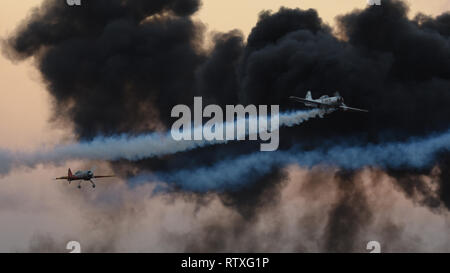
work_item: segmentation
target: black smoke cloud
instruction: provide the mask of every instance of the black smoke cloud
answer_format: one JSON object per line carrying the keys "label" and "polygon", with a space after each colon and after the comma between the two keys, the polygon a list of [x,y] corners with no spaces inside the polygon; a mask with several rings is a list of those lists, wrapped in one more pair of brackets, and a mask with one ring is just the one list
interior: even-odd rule
{"label": "black smoke cloud", "polygon": [[[449,84],[450,72],[448,38],[433,30],[431,17],[423,25],[407,18],[407,6],[401,1],[385,1],[382,6],[373,7],[338,17],[337,26],[338,38],[323,24],[315,11],[301,11],[282,9],[276,14],[263,13],[258,23],[249,36],[241,69],[241,97],[248,103],[254,102],[262,104],[279,103],[293,94],[303,97],[307,90],[312,90],[314,98],[324,94],[333,94],[336,90],[345,98],[347,104],[371,110],[369,115],[359,115],[344,113],[334,114],[326,119],[309,123],[292,131],[297,131],[296,137],[304,137],[305,141],[314,139],[318,142],[335,137],[358,135],[365,141],[384,141],[413,135],[425,135],[431,132],[447,129],[450,119],[450,109],[444,105],[450,100]],[[444,21],[438,16],[437,22]]]}
{"label": "black smoke cloud", "polygon": [[193,22],[189,16],[199,8],[199,1],[191,0],[163,1],[87,1],[79,8],[69,8],[64,1],[45,1],[40,9],[34,11],[32,16],[8,43],[14,49],[12,54],[21,58],[33,56],[38,57],[38,66],[47,84],[49,91],[56,101],[57,110],[55,114],[73,121],[77,135],[81,138],[88,139],[100,134],[109,135],[117,133],[137,133],[152,129],[160,122],[168,119],[172,105],[191,100],[195,93],[194,84],[194,68],[204,62],[204,56],[197,51],[203,27]]}
{"label": "black smoke cloud", "polygon": [[[86,1],[81,8],[68,8],[63,1],[46,0],[5,43],[4,51],[11,59],[18,60],[34,57],[55,103],[55,120],[70,121],[78,138],[85,141],[98,135],[135,134],[171,127],[170,110],[178,103],[192,105],[194,95],[203,95],[205,103],[228,104],[281,104],[283,109],[293,109],[299,106],[286,100],[290,95],[304,96],[307,90],[312,90],[314,97],[339,91],[348,105],[371,110],[369,114],[334,113],[326,118],[307,123],[298,128],[282,129],[281,134],[281,149],[287,149],[298,143],[309,149],[349,143],[381,143],[413,136],[422,136],[447,129],[450,119],[450,50],[448,46],[448,13],[435,18],[420,14],[412,20],[407,18],[408,8],[403,1],[387,0],[380,6],[373,6],[338,17],[336,30],[324,24],[316,11],[282,8],[277,12],[263,11],[246,41],[238,30],[215,34],[211,48],[203,47],[205,26],[190,17],[200,8],[200,2],[195,0],[149,1],[130,0],[126,1]],[[331,251],[347,251],[353,247],[349,243],[371,218],[370,210],[352,174],[339,174],[340,196],[330,214],[330,220],[326,228],[330,236],[324,249]],[[124,175],[133,175],[136,170],[164,171],[210,165],[219,160],[254,151],[257,145],[246,143],[232,143],[165,157],[137,162],[113,162],[114,166]],[[407,197],[434,210],[450,203],[447,187],[448,165],[445,160],[437,166],[441,176],[435,176],[432,170],[387,170]],[[220,199],[247,217],[257,216],[258,211],[277,193],[277,186],[284,176],[280,165],[258,182],[237,192],[224,192]],[[439,194],[429,189],[422,178],[423,174],[436,178]]]}

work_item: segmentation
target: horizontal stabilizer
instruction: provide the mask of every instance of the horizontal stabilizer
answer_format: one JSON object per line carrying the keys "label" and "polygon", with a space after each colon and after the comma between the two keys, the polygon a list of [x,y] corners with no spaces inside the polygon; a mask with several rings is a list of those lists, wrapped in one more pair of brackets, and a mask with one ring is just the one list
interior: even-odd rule
{"label": "horizontal stabilizer", "polygon": [[345,111],[363,112],[367,112],[365,113],[369,112],[368,110],[355,108],[350,107],[346,106],[341,106],[339,107]]}

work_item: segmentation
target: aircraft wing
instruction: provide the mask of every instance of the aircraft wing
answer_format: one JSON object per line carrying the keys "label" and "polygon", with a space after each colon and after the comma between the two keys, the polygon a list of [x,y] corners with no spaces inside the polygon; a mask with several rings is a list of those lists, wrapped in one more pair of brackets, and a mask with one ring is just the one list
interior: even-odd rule
{"label": "aircraft wing", "polygon": [[113,175],[107,175],[105,176],[93,176],[93,178],[103,178],[112,177],[116,177]]}
{"label": "aircraft wing", "polygon": [[306,103],[315,105],[320,106],[332,108],[336,108],[332,106],[331,105],[315,101],[316,100],[310,100],[293,96],[290,96],[289,98],[296,101],[303,103]]}
{"label": "aircraft wing", "polygon": [[369,112],[368,110],[355,108],[350,107],[346,106],[340,106],[340,108],[346,111],[364,112],[367,112],[365,113]]}
{"label": "aircraft wing", "polygon": [[54,179],[58,180],[67,180],[68,178],[68,176],[65,176],[56,178]]}

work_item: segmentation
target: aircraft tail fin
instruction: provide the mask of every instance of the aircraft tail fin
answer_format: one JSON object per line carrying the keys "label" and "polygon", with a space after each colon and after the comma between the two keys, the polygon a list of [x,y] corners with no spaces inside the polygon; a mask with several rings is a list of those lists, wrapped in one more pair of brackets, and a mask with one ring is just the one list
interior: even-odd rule
{"label": "aircraft tail fin", "polygon": [[72,173],[71,169],[69,167],[68,172],[68,176],[69,178],[73,176]]}
{"label": "aircraft tail fin", "polygon": [[312,100],[312,96],[311,91],[308,91],[306,95],[305,99],[310,100]]}

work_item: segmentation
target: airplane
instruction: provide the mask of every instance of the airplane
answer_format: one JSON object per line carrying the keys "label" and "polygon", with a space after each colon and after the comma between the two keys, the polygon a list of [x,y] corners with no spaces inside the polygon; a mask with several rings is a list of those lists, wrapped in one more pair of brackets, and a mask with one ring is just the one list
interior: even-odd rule
{"label": "airplane", "polygon": [[333,97],[329,97],[328,95],[324,95],[317,99],[313,99],[310,91],[308,91],[304,99],[299,97],[291,96],[289,98],[298,102],[304,103],[306,107],[326,109],[340,109],[346,111],[369,112],[368,110],[361,109],[349,107],[344,104],[344,100],[342,96],[341,97],[337,91]]}
{"label": "airplane", "polygon": [[66,176],[56,178],[56,180],[67,180],[69,184],[73,181],[79,180],[78,188],[82,189],[81,188],[81,183],[84,181],[90,181],[94,189],[96,186],[92,179],[97,178],[101,178],[114,177],[114,175],[98,176],[94,175],[93,171],[92,170],[84,171],[77,171],[74,175],[69,167],[68,171],[68,175]]}

